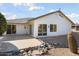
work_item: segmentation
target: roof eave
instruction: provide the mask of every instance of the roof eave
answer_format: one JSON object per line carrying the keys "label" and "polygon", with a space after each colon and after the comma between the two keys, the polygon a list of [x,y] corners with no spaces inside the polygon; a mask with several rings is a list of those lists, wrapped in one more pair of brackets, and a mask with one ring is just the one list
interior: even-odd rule
{"label": "roof eave", "polygon": [[72,21],[70,21],[72,20],[68,18],[62,11],[58,10],[50,13],[45,14],[41,16],[39,16],[33,19],[32,19],[28,21],[32,21],[45,16],[56,13],[58,13],[58,12],[65,16],[72,24],[76,24]]}

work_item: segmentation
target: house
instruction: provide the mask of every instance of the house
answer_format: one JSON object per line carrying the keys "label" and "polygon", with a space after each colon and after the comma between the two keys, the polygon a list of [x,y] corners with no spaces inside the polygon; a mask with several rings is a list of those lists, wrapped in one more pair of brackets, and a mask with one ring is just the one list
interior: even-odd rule
{"label": "house", "polygon": [[69,32],[72,31],[72,25],[74,25],[74,23],[66,16],[65,16],[63,12],[59,10],[56,11],[52,12],[51,12],[44,15],[38,16],[40,17],[32,18],[25,18],[21,19],[7,20],[8,24],[8,28],[6,34],[28,34],[33,36],[34,37],[39,37],[54,36],[65,35]]}

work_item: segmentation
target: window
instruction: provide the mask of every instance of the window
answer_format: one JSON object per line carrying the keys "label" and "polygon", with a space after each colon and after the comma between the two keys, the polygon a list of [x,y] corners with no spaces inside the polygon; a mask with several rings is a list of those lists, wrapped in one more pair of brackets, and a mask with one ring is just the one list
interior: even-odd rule
{"label": "window", "polygon": [[43,24],[43,32],[47,32],[47,25],[45,24]]}
{"label": "window", "polygon": [[72,26],[72,29],[76,28],[75,27],[75,26],[76,25]]}
{"label": "window", "polygon": [[79,26],[76,26],[76,30],[79,30]]}
{"label": "window", "polygon": [[38,27],[38,36],[47,35],[47,25],[45,24],[40,24]]}
{"label": "window", "polygon": [[50,32],[57,32],[57,25],[55,24],[50,24]]}
{"label": "window", "polygon": [[39,25],[38,30],[38,32],[42,32],[42,25]]}

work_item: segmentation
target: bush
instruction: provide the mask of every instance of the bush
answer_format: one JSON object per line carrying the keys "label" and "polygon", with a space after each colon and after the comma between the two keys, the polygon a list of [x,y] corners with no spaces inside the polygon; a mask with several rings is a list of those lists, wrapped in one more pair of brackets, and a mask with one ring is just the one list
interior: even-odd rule
{"label": "bush", "polygon": [[68,33],[68,45],[71,51],[71,52],[76,53],[77,53],[77,43],[72,34],[72,32]]}
{"label": "bush", "polygon": [[5,17],[3,17],[5,16],[0,13],[0,36],[2,36],[2,35],[7,29],[7,22]]}

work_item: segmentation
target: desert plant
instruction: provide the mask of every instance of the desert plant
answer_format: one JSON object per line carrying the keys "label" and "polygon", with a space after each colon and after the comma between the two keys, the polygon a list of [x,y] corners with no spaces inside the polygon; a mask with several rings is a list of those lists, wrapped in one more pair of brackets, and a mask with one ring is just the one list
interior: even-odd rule
{"label": "desert plant", "polygon": [[2,35],[7,29],[7,22],[5,16],[4,18],[4,14],[3,16],[1,12],[0,15],[0,36],[2,36]]}
{"label": "desert plant", "polygon": [[71,51],[71,52],[76,53],[77,53],[77,44],[76,40],[75,40],[73,35],[72,32],[69,32],[67,38],[68,36],[67,40],[68,38],[68,45]]}

